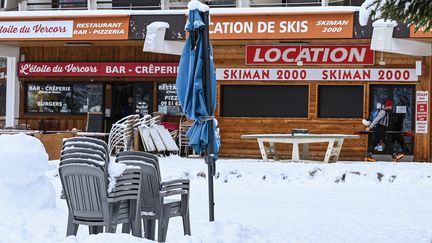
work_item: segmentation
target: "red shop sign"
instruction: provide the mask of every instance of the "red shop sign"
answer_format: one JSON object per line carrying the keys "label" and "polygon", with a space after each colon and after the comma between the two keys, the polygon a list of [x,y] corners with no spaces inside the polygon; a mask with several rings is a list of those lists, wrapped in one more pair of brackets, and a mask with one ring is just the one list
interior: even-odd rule
{"label": "red shop sign", "polygon": [[18,65],[18,76],[23,77],[46,77],[50,76],[54,77],[67,76],[92,76],[121,77],[176,77],[178,70],[178,63],[143,63],[103,62],[96,63],[92,62],[20,62]]}
{"label": "red shop sign", "polygon": [[374,65],[374,51],[370,49],[368,45],[301,45],[248,45],[246,48],[246,64],[253,65],[296,65],[298,61],[302,61],[304,65]]}

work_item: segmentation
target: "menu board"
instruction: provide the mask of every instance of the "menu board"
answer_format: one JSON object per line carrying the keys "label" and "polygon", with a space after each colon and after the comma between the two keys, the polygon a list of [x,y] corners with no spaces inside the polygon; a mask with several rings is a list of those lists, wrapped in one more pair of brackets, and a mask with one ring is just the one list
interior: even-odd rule
{"label": "menu board", "polygon": [[87,115],[87,120],[86,131],[89,132],[103,132],[104,130],[103,124],[104,114],[101,112],[88,112]]}
{"label": "menu board", "polygon": [[176,116],[180,116],[181,114],[181,110],[177,95],[176,87],[175,83],[162,83],[158,85],[158,111],[161,112],[166,115]]}
{"label": "menu board", "polygon": [[153,98],[152,100],[153,92],[153,84],[151,83],[143,83],[139,84],[135,84],[135,112],[136,114],[140,114],[140,116],[145,116],[143,115],[151,114],[153,110]]}

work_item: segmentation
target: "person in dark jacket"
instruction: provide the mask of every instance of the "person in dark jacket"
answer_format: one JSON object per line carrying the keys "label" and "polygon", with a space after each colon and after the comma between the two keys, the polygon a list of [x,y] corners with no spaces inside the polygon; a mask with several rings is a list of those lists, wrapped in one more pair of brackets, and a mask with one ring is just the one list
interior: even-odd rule
{"label": "person in dark jacket", "polygon": [[135,114],[135,109],[134,104],[133,100],[134,101],[132,96],[129,96],[127,100],[127,104],[126,104],[122,107],[121,114],[122,112],[122,117],[125,117],[132,114]]}
{"label": "person in dark jacket", "polygon": [[392,100],[386,100],[383,109],[380,110],[377,116],[370,124],[366,129],[366,131],[373,131],[372,140],[368,148],[367,155],[366,153],[365,161],[373,162],[377,161],[373,158],[372,153],[373,151],[380,141],[384,142],[385,146],[386,153],[392,153],[393,160],[398,161],[404,157],[404,153],[397,153],[393,148],[393,141],[389,135],[388,137],[387,131],[391,126],[391,119],[392,115],[393,104]]}

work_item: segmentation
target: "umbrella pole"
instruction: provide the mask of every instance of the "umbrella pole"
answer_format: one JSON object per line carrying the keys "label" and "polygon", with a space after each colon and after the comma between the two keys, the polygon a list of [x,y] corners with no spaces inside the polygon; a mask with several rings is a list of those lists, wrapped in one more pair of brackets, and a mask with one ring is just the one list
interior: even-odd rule
{"label": "umbrella pole", "polygon": [[[211,95],[210,72],[210,67],[209,28],[209,12],[203,12],[204,21],[205,27],[203,31],[203,69],[203,77],[205,81],[204,84],[205,95],[207,106],[207,110],[210,117],[214,115],[213,110],[211,104]],[[208,167],[208,180],[209,202],[209,220],[210,222],[214,221],[214,191],[213,178],[215,174],[215,163],[213,151],[213,120],[211,120],[207,122],[208,124],[208,140],[207,151],[205,159]]]}

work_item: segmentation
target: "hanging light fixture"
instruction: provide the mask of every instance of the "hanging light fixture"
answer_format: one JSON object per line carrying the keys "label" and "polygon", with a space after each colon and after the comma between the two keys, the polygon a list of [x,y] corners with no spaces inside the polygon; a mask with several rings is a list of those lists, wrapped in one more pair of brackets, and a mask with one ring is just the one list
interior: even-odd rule
{"label": "hanging light fixture", "polygon": [[381,56],[379,61],[379,65],[384,66],[386,64],[384,59],[383,56],[383,51],[381,51]]}
{"label": "hanging light fixture", "polygon": [[[303,61],[302,60],[298,58],[297,61],[297,66],[303,66]],[[299,45],[300,49],[298,57],[299,55],[300,57],[300,55],[302,51],[302,45]]]}

